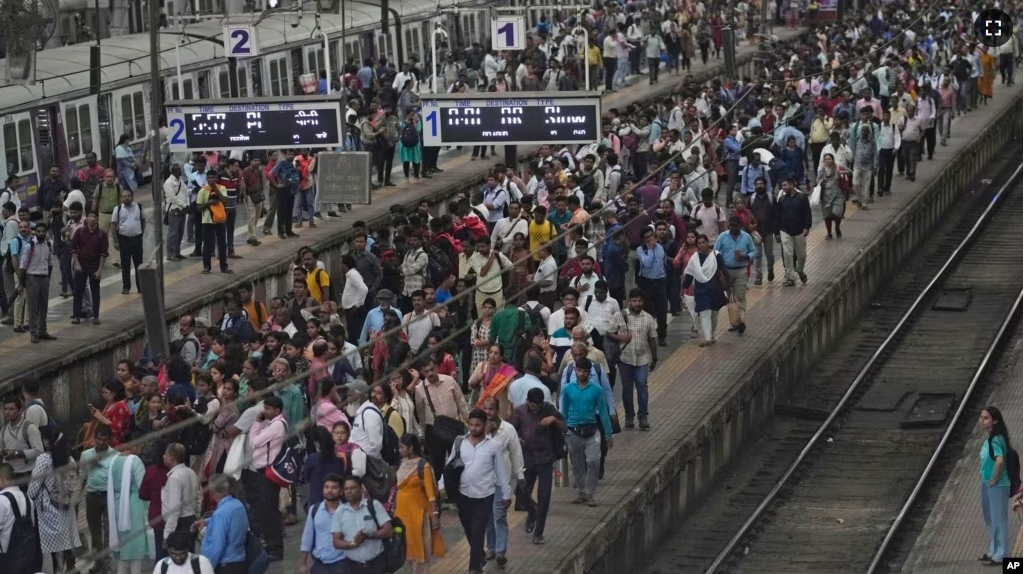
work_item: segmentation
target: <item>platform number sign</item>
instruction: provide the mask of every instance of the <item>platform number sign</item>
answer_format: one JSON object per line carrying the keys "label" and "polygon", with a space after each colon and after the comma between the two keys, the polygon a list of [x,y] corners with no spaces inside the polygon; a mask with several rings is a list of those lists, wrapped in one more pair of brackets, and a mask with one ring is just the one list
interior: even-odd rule
{"label": "platform number sign", "polygon": [[229,25],[224,27],[224,43],[227,57],[246,58],[258,56],[258,45],[255,27],[247,25]]}
{"label": "platform number sign", "polygon": [[492,48],[497,51],[510,50],[525,50],[526,25],[524,16],[498,16],[492,22]]}

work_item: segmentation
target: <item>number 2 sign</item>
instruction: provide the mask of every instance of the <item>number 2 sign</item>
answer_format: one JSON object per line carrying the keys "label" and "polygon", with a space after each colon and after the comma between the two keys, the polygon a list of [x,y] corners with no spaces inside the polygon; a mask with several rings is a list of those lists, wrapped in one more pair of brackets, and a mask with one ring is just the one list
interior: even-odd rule
{"label": "number 2 sign", "polygon": [[520,16],[498,16],[492,22],[492,48],[497,51],[510,50],[523,50],[525,46],[526,26],[524,17]]}
{"label": "number 2 sign", "polygon": [[224,43],[227,57],[245,58],[258,56],[258,44],[255,27],[248,25],[229,25],[224,27]]}

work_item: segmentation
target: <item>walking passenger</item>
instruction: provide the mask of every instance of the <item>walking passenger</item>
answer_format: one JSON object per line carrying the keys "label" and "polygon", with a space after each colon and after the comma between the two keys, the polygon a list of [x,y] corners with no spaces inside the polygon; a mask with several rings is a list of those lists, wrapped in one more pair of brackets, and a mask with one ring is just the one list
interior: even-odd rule
{"label": "walking passenger", "polygon": [[980,454],[981,464],[980,474],[981,480],[980,490],[982,510],[989,537],[989,550],[978,559],[989,565],[1000,565],[1010,549],[1008,517],[1011,483],[1008,470],[1008,455],[1012,447],[1006,423],[1001,412],[995,406],[987,406],[979,415],[979,426],[985,435]]}
{"label": "walking passenger", "polygon": [[732,299],[738,304],[740,312],[739,322],[730,326],[730,331],[734,331],[741,335],[745,332],[746,327],[743,317],[747,306],[746,295],[748,275],[747,270],[748,263],[756,257],[758,252],[750,235],[743,230],[739,219],[732,215],[729,220],[729,231],[718,236],[714,248],[721,255],[726,267],[726,271],[732,283],[731,290]]}
{"label": "walking passenger", "polygon": [[782,246],[785,275],[784,286],[794,286],[797,278],[806,284],[807,278],[804,269],[806,258],[806,239],[812,225],[812,216],[809,202],[806,196],[797,190],[794,180],[784,180],[782,186],[783,192],[778,201],[776,209],[776,239]]}

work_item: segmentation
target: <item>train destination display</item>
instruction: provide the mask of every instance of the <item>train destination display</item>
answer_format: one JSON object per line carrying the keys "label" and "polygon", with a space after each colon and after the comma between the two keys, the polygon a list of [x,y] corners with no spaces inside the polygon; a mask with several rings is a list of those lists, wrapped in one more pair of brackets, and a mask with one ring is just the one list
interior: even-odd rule
{"label": "train destination display", "polygon": [[555,94],[549,93],[517,93],[497,94],[492,92],[467,94],[427,94],[422,101],[423,143],[427,146],[473,145],[520,145],[550,142],[573,144],[597,142],[601,136],[601,103],[599,95],[571,92]]}
{"label": "train destination display", "polygon": [[169,143],[171,152],[235,149],[319,148],[341,146],[341,117],[339,100],[263,98],[259,99],[207,102],[171,102],[166,107]]}

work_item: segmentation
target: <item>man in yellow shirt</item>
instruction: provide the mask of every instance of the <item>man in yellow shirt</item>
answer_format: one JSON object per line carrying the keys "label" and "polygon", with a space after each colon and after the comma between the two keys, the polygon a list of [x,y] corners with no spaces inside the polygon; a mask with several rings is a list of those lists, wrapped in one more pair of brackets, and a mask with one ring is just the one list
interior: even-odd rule
{"label": "man in yellow shirt", "polygon": [[302,256],[302,265],[306,272],[306,283],[311,297],[320,302],[325,302],[333,299],[330,276],[325,270],[320,268],[317,263],[316,255],[311,249],[307,249]]}
{"label": "man in yellow shirt", "polygon": [[533,257],[536,262],[541,260],[538,253],[540,247],[553,241],[558,235],[558,231],[553,224],[547,218],[547,208],[537,205],[533,211],[533,220],[530,222],[528,230],[530,251],[534,253]]}
{"label": "man in yellow shirt", "polygon": [[224,186],[219,185],[219,173],[214,168],[207,171],[207,185],[201,188],[197,197],[197,208],[202,215],[203,241],[203,274],[209,274],[211,270],[211,261],[214,248],[216,246],[220,268],[223,273],[232,274],[233,270],[229,269],[227,261],[226,224],[226,211],[222,198],[226,197],[227,193]]}

